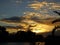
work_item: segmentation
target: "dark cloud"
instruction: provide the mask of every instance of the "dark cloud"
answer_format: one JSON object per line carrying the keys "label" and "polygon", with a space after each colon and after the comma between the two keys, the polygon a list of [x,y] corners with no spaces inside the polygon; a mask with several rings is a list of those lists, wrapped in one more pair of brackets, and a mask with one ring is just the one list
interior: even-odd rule
{"label": "dark cloud", "polygon": [[13,17],[8,18],[4,18],[0,21],[12,22],[18,23],[24,18],[15,16]]}
{"label": "dark cloud", "polygon": [[[32,15],[25,15],[26,16],[16,17],[16,16],[10,18],[4,18],[4,19],[2,19],[2,22],[7,22],[11,24],[11,23],[15,23],[18,24],[18,27],[16,27],[16,28],[20,28],[21,29],[21,28],[25,30],[27,30],[28,26],[27,25],[30,25],[30,23],[32,24],[32,23],[35,23],[37,25],[33,27],[36,27],[37,29],[36,29],[37,31],[39,30],[38,28],[40,28],[41,29],[41,32],[43,30],[43,31],[46,31],[46,33],[51,32],[51,29],[53,29],[54,27],[54,26],[49,24],[51,22],[50,20],[52,20],[57,18],[49,18],[49,19],[48,18],[45,18],[45,19],[41,19],[42,17],[39,17],[37,15],[33,15],[33,16]],[[8,28],[15,28],[15,27],[8,27]],[[42,32],[43,34],[44,32]],[[18,23],[15,22],[18,22]],[[48,26],[47,23],[48,23]],[[28,18],[28,17],[30,17]],[[11,21],[9,22],[9,21]],[[26,24],[28,24],[26,25]],[[45,26],[47,26],[45,27]],[[46,21],[47,20],[47,21]],[[50,22],[49,21],[50,21]],[[38,28],[37,28],[38,27]]]}
{"label": "dark cloud", "polygon": [[60,22],[60,18],[59,19],[55,19],[55,20],[51,22],[53,23]]}
{"label": "dark cloud", "polygon": [[[26,15],[18,17],[18,16],[10,17],[10,18],[4,18],[1,20],[0,21],[3,21],[3,22],[11,22],[11,23],[21,23],[21,22],[27,23],[28,22],[27,20],[31,20],[32,21],[32,20],[39,23],[43,23],[47,21],[52,21],[56,19],[60,19],[60,17],[59,16],[42,15],[38,13],[34,13],[34,12],[28,12]],[[26,22],[24,22],[25,20]],[[26,20],[26,19],[28,19]],[[28,14],[29,14],[29,15]],[[52,23],[52,22],[51,23]]]}

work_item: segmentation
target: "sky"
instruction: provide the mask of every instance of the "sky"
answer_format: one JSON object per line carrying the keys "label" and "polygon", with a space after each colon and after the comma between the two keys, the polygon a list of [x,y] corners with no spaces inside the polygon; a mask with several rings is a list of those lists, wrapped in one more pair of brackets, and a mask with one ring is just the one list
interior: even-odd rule
{"label": "sky", "polygon": [[[39,14],[41,14],[40,17],[42,16],[43,18],[48,17],[50,16],[48,15],[53,16],[59,16],[57,14],[52,11],[56,10],[60,12],[60,2],[59,4],[60,0],[0,0],[0,19],[13,17],[16,16],[20,16],[18,17],[23,16],[26,14],[26,15],[35,13],[37,16],[37,12]],[[3,25],[1,22],[0,25],[2,24]],[[5,25],[6,25],[6,24],[5,23]]]}
{"label": "sky", "polygon": [[[50,28],[51,31],[51,28],[53,28],[56,25],[54,24],[54,26],[52,26],[52,24],[50,24],[50,21],[57,18],[60,18],[60,16],[52,11],[57,11],[60,12],[60,0],[0,0],[0,19],[5,19],[5,18],[8,18],[9,20],[4,20],[4,21],[2,21],[2,23],[0,22],[0,25],[5,25],[5,26],[7,25],[9,26],[12,25],[15,26],[15,25],[18,25],[18,26],[22,24],[23,27],[24,27],[24,24],[26,26],[25,23],[28,23],[29,26],[31,23],[37,24],[37,26],[34,28],[34,31],[36,27],[36,30],[41,31],[42,30],[46,32],[49,32],[49,28]],[[18,23],[14,22],[14,20],[10,20],[11,18],[10,17],[14,17],[14,16],[20,17],[21,18],[20,16],[22,16],[22,17],[27,18],[22,20],[21,22]],[[43,24],[41,25],[41,23],[40,22],[43,22]],[[8,21],[11,21],[11,22],[8,22]],[[17,20],[17,22],[19,21]],[[4,22],[6,22],[5,24]],[[58,25],[60,25],[60,23]],[[39,28],[37,28],[39,26]],[[47,29],[48,31],[46,31]],[[40,20],[43,19],[43,20]],[[21,22],[23,22],[21,23]],[[47,24],[49,24],[47,25]],[[52,27],[50,28],[50,27]],[[26,15],[26,16],[25,15]],[[27,19],[27,20],[26,20]],[[0,20],[1,21],[1,20]],[[42,27],[42,28],[41,27]],[[49,28],[48,28],[49,27]]]}
{"label": "sky", "polygon": [[[45,0],[1,0],[0,1],[0,19],[3,18],[15,16],[20,16],[24,15],[24,12],[28,11],[32,11],[30,12],[35,11],[37,11],[30,8],[28,8],[28,5],[31,4],[36,3],[33,1],[36,1],[41,2]],[[52,2],[59,3],[60,1],[60,0],[46,0],[48,2]]]}

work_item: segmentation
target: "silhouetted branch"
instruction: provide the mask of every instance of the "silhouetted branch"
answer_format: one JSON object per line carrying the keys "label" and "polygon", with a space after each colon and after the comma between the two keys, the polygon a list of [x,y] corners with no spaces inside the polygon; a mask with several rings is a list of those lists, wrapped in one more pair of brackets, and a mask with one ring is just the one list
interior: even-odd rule
{"label": "silhouetted branch", "polygon": [[54,11],[53,12],[58,14],[60,17],[60,12]]}
{"label": "silhouetted branch", "polygon": [[60,19],[57,19],[53,21],[52,24],[56,22],[60,22]]}
{"label": "silhouetted branch", "polygon": [[58,26],[54,28],[52,32],[52,36],[55,36],[55,33],[56,29],[60,28],[60,26]]}

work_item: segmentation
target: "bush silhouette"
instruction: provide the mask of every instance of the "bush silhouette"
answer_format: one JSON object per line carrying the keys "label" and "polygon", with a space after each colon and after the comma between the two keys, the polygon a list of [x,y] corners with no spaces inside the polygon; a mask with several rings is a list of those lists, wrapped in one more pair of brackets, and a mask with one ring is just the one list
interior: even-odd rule
{"label": "bush silhouette", "polygon": [[2,26],[0,26],[0,41],[7,41],[8,39],[8,32],[6,32],[6,28]]}
{"label": "bush silhouette", "polygon": [[34,40],[35,33],[34,33],[30,31],[24,32],[25,31],[21,31],[17,32],[16,36],[16,40],[19,41],[24,41],[29,42],[33,40]]}
{"label": "bush silhouette", "polygon": [[15,35],[15,33],[10,34],[7,32],[5,27],[1,26],[0,27],[0,41],[5,42],[32,42],[43,41],[43,36],[41,35],[36,35],[35,33],[31,32],[30,27],[29,25],[28,31],[24,32],[26,31],[18,31]]}

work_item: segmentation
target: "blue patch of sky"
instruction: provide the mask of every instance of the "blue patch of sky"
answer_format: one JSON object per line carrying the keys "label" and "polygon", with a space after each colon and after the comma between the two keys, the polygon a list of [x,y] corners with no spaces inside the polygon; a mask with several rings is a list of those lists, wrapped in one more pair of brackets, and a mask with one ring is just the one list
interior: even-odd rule
{"label": "blue patch of sky", "polygon": [[[12,3],[11,1],[8,0],[0,0],[1,3],[0,3],[0,15],[2,15],[5,14],[6,15],[6,17],[11,17],[11,16],[20,16],[23,15],[23,12],[27,11],[28,9],[26,9],[27,3],[26,1],[23,1],[23,3],[22,4],[18,4],[17,6],[16,2],[13,1]],[[0,17],[1,17],[1,16]]]}
{"label": "blue patch of sky", "polygon": [[[32,2],[32,0],[21,0],[22,2],[23,3],[18,3],[17,5],[16,0],[0,0],[0,18],[8,17],[17,16],[22,16],[24,12],[28,11],[33,12],[35,11],[36,13],[36,11],[30,8],[26,8],[29,3],[27,2]],[[60,2],[60,0],[45,0],[48,2]],[[41,1],[45,1],[43,0],[37,0],[41,2]],[[19,0],[17,0],[17,1],[18,1]],[[33,1],[34,1],[35,0],[33,0]]]}
{"label": "blue patch of sky", "polygon": [[[16,0],[0,0],[0,19],[3,18],[15,16],[22,16],[24,12],[28,11],[32,12],[36,11],[35,12],[39,12],[34,10],[30,8],[25,8],[28,6],[29,2],[31,3],[32,2],[33,4],[32,0],[21,0],[22,2],[23,3],[18,3],[17,5]],[[60,2],[60,0],[46,0],[48,2]],[[37,0],[41,2],[45,0],[39,0]],[[4,24],[0,23],[0,25],[3,24],[1,25],[6,25]],[[17,1],[18,1],[19,0],[17,0]],[[35,0],[33,0],[33,1],[34,1]]]}

